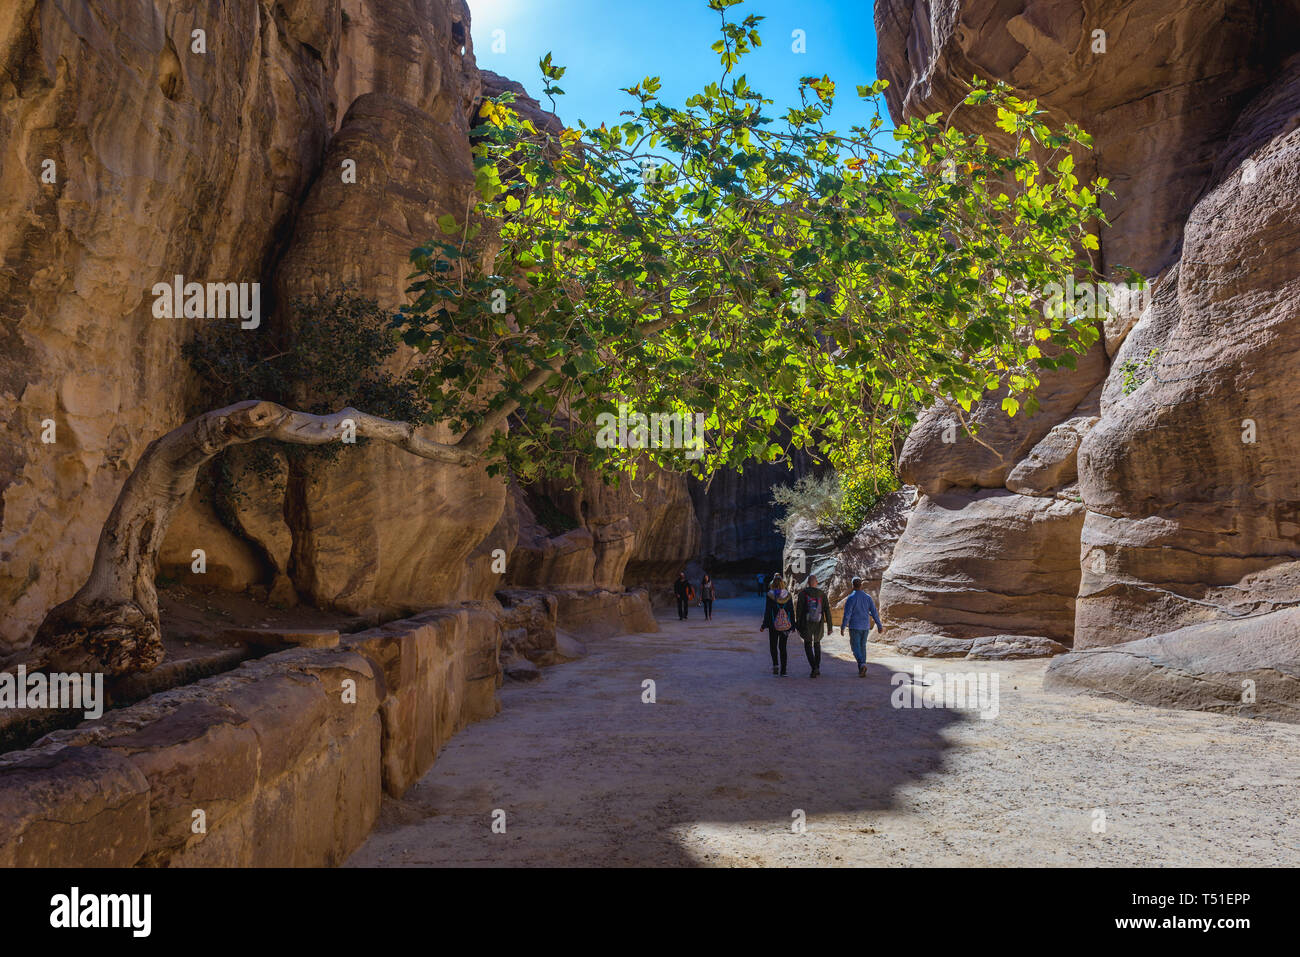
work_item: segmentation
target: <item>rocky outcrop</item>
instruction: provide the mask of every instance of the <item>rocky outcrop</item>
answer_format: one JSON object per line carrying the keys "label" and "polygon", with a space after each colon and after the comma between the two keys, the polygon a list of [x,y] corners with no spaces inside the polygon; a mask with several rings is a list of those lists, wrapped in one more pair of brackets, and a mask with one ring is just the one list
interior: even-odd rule
{"label": "rocky outcrop", "polygon": [[1069,645],[1073,633],[1079,574],[1077,546],[1084,518],[1083,505],[1069,500],[1015,494],[1005,489],[962,490],[921,498],[912,510],[883,581],[880,594],[882,615],[902,632],[933,633],[953,638],[972,638],[1005,633],[1042,636]]}
{"label": "rocky outcrop", "polygon": [[781,567],[795,584],[803,583],[809,575],[815,576],[835,607],[841,605],[851,591],[853,578],[862,578],[870,595],[879,596],[883,576],[891,561],[896,544],[907,523],[908,516],[917,496],[916,488],[908,487],[888,494],[871,510],[861,528],[844,545],[838,545],[813,521],[798,519],[786,538]]}
{"label": "rocky outcrop", "polygon": [[[961,98],[972,75],[1007,82],[1058,118],[1077,122],[1094,136],[1095,151],[1083,157],[1083,172],[1110,178],[1116,196],[1102,202],[1112,224],[1104,233],[1101,253],[1103,270],[1120,263],[1151,277],[1178,259],[1184,221],[1203,190],[1236,119],[1294,48],[1300,6],[1293,0],[1216,0],[1193,4],[1164,0],[1134,4],[1119,0],[1100,0],[1086,5],[1058,0],[928,0],[879,0],[874,12],[878,38],[878,74],[891,82],[886,97],[894,117],[948,113]],[[989,137],[1003,136],[989,119],[978,121]]]}
{"label": "rocky outcrop", "polygon": [[[699,552],[700,530],[683,475],[643,464],[637,477],[609,486],[588,468],[578,464],[579,483],[546,479],[525,490],[516,490],[512,498],[519,523],[518,541],[506,575],[511,585],[615,588],[657,586],[670,581]],[[534,508],[548,512],[541,518],[571,526],[565,529],[545,527]]]}
{"label": "rocky outcrop", "polygon": [[1292,608],[1227,623],[1220,621],[1192,625],[1156,636],[1079,651],[1054,660],[1045,675],[1044,688],[1067,693],[1089,692],[1142,703],[1300,722],[1300,609]]}
{"label": "rocky outcrop", "polygon": [[[1064,377],[1064,389],[1083,398],[1070,409],[1058,381],[1049,387],[1054,406],[1026,433],[1006,424],[981,431],[993,451],[939,446],[941,412],[926,413],[904,449],[904,474],[930,492],[950,496],[945,515],[929,495],[919,503],[882,588],[885,608],[922,632],[1015,631],[1074,644],[1048,671],[1060,687],[1106,691],[1151,703],[1282,716],[1294,705],[1297,656],[1288,609],[1300,599],[1295,570],[1300,553],[1300,408],[1288,383],[1300,350],[1297,188],[1300,183],[1300,5],[1294,3],[1096,4],[1086,8],[1040,0],[998,6],[984,0],[944,0],[926,5],[890,0],[876,5],[881,75],[891,79],[890,104],[897,117],[951,109],[970,74],[1007,81],[1059,118],[1078,122],[1096,138],[1085,168],[1110,179],[1116,195],[1103,203],[1113,224],[1101,233],[1101,268],[1125,263],[1156,279],[1143,307],[1119,310],[1105,322],[1101,353]],[[1272,704],[1242,704],[1241,680],[1268,687]],[[1044,624],[1031,626],[1026,611],[1041,602]],[[1037,582],[1018,574],[1032,557]]]}
{"label": "rocky outcrop", "polygon": [[[70,6],[21,0],[0,24],[0,176],[8,185],[0,204],[0,339],[0,415],[12,439],[0,454],[1,650],[26,644],[43,614],[85,580],[98,532],[123,481],[147,442],[179,423],[199,396],[178,350],[207,319],[155,317],[152,286],[182,274],[186,280],[261,283],[264,315],[249,335],[266,335],[280,319],[270,309],[289,296],[351,283],[390,306],[403,299],[408,254],[440,212],[460,207],[472,181],[467,131],[482,90],[468,37],[469,13],[462,0],[345,0],[338,4],[203,1],[183,8],[147,0],[99,0]],[[497,521],[505,490],[483,476],[466,485],[392,450],[365,448],[348,467],[290,484],[299,497],[283,509],[293,540],[293,560],[284,565],[283,530],[264,526],[252,546],[268,562],[251,567],[229,531],[200,507],[176,526],[163,561],[180,569],[197,547],[240,588],[255,571],[286,597],[287,579],[313,601],[358,610],[489,596],[493,582],[470,580],[465,558]],[[356,161],[356,182],[344,182],[343,160]],[[447,551],[423,547],[440,538]],[[345,554],[344,537],[361,551]]]}
{"label": "rocky outcrop", "polygon": [[1253,602],[1260,612],[1300,598],[1292,577],[1260,573],[1300,557],[1300,401],[1291,382],[1300,354],[1300,320],[1294,304],[1300,293],[1300,131],[1300,61],[1299,57],[1242,117],[1226,148],[1220,179],[1193,210],[1185,227],[1182,263],[1163,278],[1158,295],[1134,328],[1120,353],[1121,362],[1150,355],[1149,368],[1131,391],[1111,390],[1103,418],[1079,448],[1081,487],[1090,512],[1084,529],[1078,644],[1087,647],[1138,639],[1208,618],[1229,619],[1232,608]]}
{"label": "rocky outcrop", "polygon": [[[746,595],[754,588],[754,576],[759,573],[769,576],[779,568],[790,568],[781,558],[787,543],[773,521],[772,488],[777,485],[792,485],[803,476],[820,473],[821,468],[805,450],[790,449],[788,463],[751,463],[742,473],[731,469],[722,469],[706,481],[691,478],[687,483],[701,531],[699,558],[702,569],[709,572],[721,588],[718,594],[735,589]],[[777,442],[786,440],[785,430],[778,430]]]}
{"label": "rocky outcrop", "polygon": [[29,749],[0,756],[0,864],[7,866],[326,866],[340,863],[363,841],[377,817],[383,792],[399,796],[425,772],[446,740],[467,722],[495,714],[500,630],[494,612],[485,606],[465,605],[346,637],[338,648],[285,651],[247,664],[232,672],[160,694],[69,731],[55,732]]}

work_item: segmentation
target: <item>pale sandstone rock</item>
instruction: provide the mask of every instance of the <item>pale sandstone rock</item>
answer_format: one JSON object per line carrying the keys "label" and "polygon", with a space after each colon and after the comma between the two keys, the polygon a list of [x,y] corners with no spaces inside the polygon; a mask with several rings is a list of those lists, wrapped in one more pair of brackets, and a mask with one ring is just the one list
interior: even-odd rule
{"label": "pale sandstone rock", "polygon": [[[1296,4],[1254,0],[1189,4],[1166,0],[1135,5],[1118,0],[1103,0],[1086,8],[1069,0],[934,0],[925,4],[904,0],[883,0],[874,7],[878,39],[878,75],[892,82],[886,96],[894,117],[952,110],[973,75],[1009,82],[1024,96],[1036,98],[1054,119],[1077,122],[1094,135],[1094,151],[1076,157],[1085,173],[1109,177],[1117,197],[1102,203],[1113,224],[1102,240],[1102,266],[1125,264],[1150,277],[1177,259],[1184,219],[1200,196],[1223,142],[1239,114],[1295,44]],[[1105,31],[1105,53],[1093,52],[1097,29]],[[981,132],[1000,137],[990,121]]]}
{"label": "pale sandstone rock", "polygon": [[905,636],[897,641],[895,646],[901,653],[917,657],[952,658],[965,658],[971,650],[973,639],[952,638],[933,634],[918,634]]}
{"label": "pale sandstone rock", "polygon": [[[0,645],[25,645],[47,609],[76,591],[88,572],[98,532],[130,467],[150,440],[181,421],[191,385],[178,349],[204,320],[154,318],[151,287],[179,273],[198,281],[257,281],[271,249],[318,165],[327,134],[330,93],[322,61],[308,50],[281,4],[207,1],[191,7],[110,0],[64,5],[21,0],[0,17],[0,202],[0,401],[13,436],[1,455],[0,574]],[[239,55],[199,57],[186,52],[191,28],[220,24],[222,48]],[[58,424],[58,441],[50,446],[39,441],[42,419]],[[58,183],[40,183],[41,163],[55,160]]]}
{"label": "pale sandstone rock", "polygon": [[[894,81],[888,98],[895,117],[950,110],[970,74],[1008,81],[1060,120],[1074,120],[1094,134],[1096,150],[1079,167],[1111,179],[1117,197],[1102,201],[1114,226],[1102,232],[1099,263],[1105,271],[1122,262],[1157,280],[1145,309],[1123,308],[1103,324],[1109,372],[1072,414],[1102,417],[1079,443],[1074,462],[1087,512],[1077,542],[1062,534],[1046,546],[1063,573],[1066,552],[1080,565],[1075,648],[1131,642],[1202,622],[1234,629],[1239,615],[1281,608],[1300,595],[1291,567],[1300,530],[1293,513],[1300,498],[1295,397],[1288,383],[1300,347],[1294,313],[1300,264],[1295,255],[1300,64],[1283,60],[1296,51],[1297,4],[1181,5],[1154,2],[1137,9],[1108,1],[1087,11],[1051,0],[1021,0],[1001,8],[983,0],[943,0],[925,5],[889,0],[876,6],[881,75]],[[952,484],[997,484],[999,465],[1009,463],[1006,485],[1016,491],[1070,500],[1069,436],[1058,435],[1028,457],[995,432],[998,452],[946,457],[934,444],[934,422],[923,419],[904,453],[907,474],[934,491]],[[966,525],[966,541],[955,550],[972,558],[1004,548],[1004,525],[994,521],[984,534]],[[903,604],[920,631],[948,612],[915,601]],[[901,572],[925,575],[906,535],[894,555]],[[1088,665],[1098,684],[1134,681],[1115,666]],[[999,569],[987,569],[971,584],[1000,594]],[[1094,29],[1106,30],[1107,53],[1093,53]],[[1069,642],[1066,629],[1044,630],[1023,630]],[[1196,697],[1161,693],[1148,696],[1169,703]],[[1241,441],[1251,423],[1268,437]],[[1217,665],[1208,660],[1193,668],[1209,676]],[[1275,640],[1266,628],[1248,633],[1262,641]],[[1155,671],[1173,666],[1164,659],[1148,658]]]}
{"label": "pale sandstone rock", "polygon": [[881,585],[880,606],[886,624],[906,632],[964,638],[1006,633],[1035,634],[1068,644],[1073,631],[1075,597],[1080,576],[1076,546],[1083,520],[1083,506],[1066,500],[1018,495],[1003,489],[922,496],[912,511]]}
{"label": "pale sandstone rock", "polygon": [[[1146,637],[1223,615],[1211,593],[1231,589],[1241,597],[1273,602],[1300,599],[1300,589],[1286,577],[1261,575],[1267,569],[1294,561],[1300,528],[1295,512],[1300,493],[1300,400],[1291,382],[1300,352],[1300,322],[1293,305],[1300,293],[1300,245],[1295,241],[1300,185],[1300,60],[1295,62],[1246,114],[1227,149],[1242,164],[1220,171],[1221,178],[1194,209],[1186,224],[1183,261],[1161,286],[1152,307],[1133,330],[1117,358],[1159,350],[1143,383],[1126,396],[1120,384],[1107,382],[1105,416],[1083,441],[1079,454],[1081,489],[1089,510],[1082,541],[1083,576],[1076,627],[1079,648]],[[1243,159],[1237,140],[1259,145]]]}
{"label": "pale sandstone rock", "polygon": [[1292,608],[1243,619],[1196,624],[1153,637],[1073,652],[1052,661],[1043,683],[1046,690],[1074,693],[1087,692],[1149,704],[1300,722],[1300,609]]}
{"label": "pale sandstone rock", "polygon": [[1041,408],[1032,417],[1022,412],[1011,418],[1001,408],[1002,390],[973,404],[965,419],[976,429],[977,440],[966,432],[956,415],[945,406],[936,406],[924,411],[906,439],[899,460],[899,473],[904,482],[918,486],[926,494],[937,494],[953,487],[997,488],[1004,485],[1013,468],[1047,436],[1051,429],[1074,415],[1106,377],[1107,363],[1104,347],[1099,341],[1083,356],[1077,358],[1075,369],[1044,370],[1037,394]]}
{"label": "pale sandstone rock", "polygon": [[972,659],[1005,660],[1046,657],[1062,654],[1070,651],[1066,645],[1043,637],[1027,635],[997,635],[975,638],[967,657]]}
{"label": "pale sandstone rock", "polygon": [[1013,492],[1031,495],[1048,495],[1077,481],[1077,451],[1083,436],[1097,422],[1097,417],[1076,416],[1052,428],[1044,438],[1036,444],[1026,457],[1018,462],[1007,476],[1006,487]]}

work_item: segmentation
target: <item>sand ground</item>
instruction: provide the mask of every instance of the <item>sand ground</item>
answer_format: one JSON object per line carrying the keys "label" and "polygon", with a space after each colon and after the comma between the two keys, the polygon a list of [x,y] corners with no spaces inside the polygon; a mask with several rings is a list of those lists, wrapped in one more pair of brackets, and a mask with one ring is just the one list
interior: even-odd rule
{"label": "sand ground", "polygon": [[[772,677],[759,598],[721,600],[713,622],[705,623],[697,607],[688,622],[660,617],[661,633],[591,641],[588,658],[544,670],[542,680],[503,687],[501,715],[467,728],[451,741],[430,771],[400,800],[386,799],[378,827],[347,866],[688,865],[1112,865],[1300,865],[1300,726],[1051,694],[1041,689],[1045,661],[997,663],[906,658],[878,645],[870,649],[868,677],[859,679],[846,640],[834,635],[824,642],[822,678],[811,679],[797,634],[790,642],[790,677]],[[892,707],[893,675],[920,665],[927,671],[998,674],[998,714],[986,720],[973,710]],[[654,681],[655,703],[643,703],[645,680]],[[492,831],[495,811],[504,812],[505,833]]]}

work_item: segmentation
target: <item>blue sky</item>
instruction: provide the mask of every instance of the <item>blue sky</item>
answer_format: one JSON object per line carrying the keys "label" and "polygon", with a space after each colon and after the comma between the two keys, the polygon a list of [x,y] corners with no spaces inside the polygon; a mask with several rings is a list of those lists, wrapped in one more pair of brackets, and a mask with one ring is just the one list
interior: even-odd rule
{"label": "blue sky", "polygon": [[[535,96],[541,96],[537,61],[548,52],[568,71],[559,85],[567,92],[558,99],[557,111],[566,124],[612,122],[634,102],[618,90],[655,74],[663,79],[662,99],[679,107],[685,98],[721,76],[718,55],[709,48],[718,37],[719,14],[707,8],[706,0],[469,0],[474,48],[479,66],[520,82]],[[856,98],[855,87],[875,80],[876,45],[871,0],[749,0],[727,12],[733,23],[752,13],[767,17],[759,26],[764,46],[743,59],[737,71],[747,74],[750,85],[776,101],[775,115],[798,103],[797,86],[799,76],[828,74],[837,83],[838,97],[830,126],[845,131],[855,123],[866,123],[873,112]],[[807,53],[792,52],[794,30],[804,30]],[[493,43],[504,44],[505,52],[494,52]]]}

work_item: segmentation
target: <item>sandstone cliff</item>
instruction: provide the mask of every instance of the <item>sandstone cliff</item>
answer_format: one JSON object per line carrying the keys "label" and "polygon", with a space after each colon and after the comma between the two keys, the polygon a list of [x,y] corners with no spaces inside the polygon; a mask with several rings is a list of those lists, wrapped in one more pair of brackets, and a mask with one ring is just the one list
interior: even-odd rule
{"label": "sandstone cliff", "polygon": [[[876,7],[881,75],[891,81],[889,101],[896,118],[950,109],[973,74],[1009,82],[1059,118],[1077,122],[1095,135],[1092,170],[1111,179],[1116,196],[1105,205],[1113,225],[1101,235],[1101,268],[1127,264],[1156,281],[1146,308],[1107,320],[1103,342],[1071,373],[1046,380],[1042,412],[1022,422],[999,420],[990,407],[977,410],[996,456],[966,440],[943,444],[943,414],[933,410],[919,421],[902,454],[904,477],[924,490],[881,586],[885,611],[911,629],[961,638],[1007,632],[1053,637],[1077,649],[1054,664],[1048,675],[1059,687],[1084,688],[1150,701],[1298,718],[1293,606],[1299,602],[1300,407],[1288,382],[1300,356],[1298,184],[1300,173],[1300,6],[1292,2],[1096,3],[879,0]],[[1187,689],[1209,680],[1213,694],[1193,694]],[[1106,657],[1087,651],[1108,646],[1126,650]]]}
{"label": "sandstone cliff", "polygon": [[[104,518],[145,445],[208,402],[179,351],[209,319],[156,317],[153,284],[173,281],[260,283],[262,312],[255,336],[284,330],[291,299],[347,288],[391,308],[405,301],[409,250],[435,234],[438,215],[463,212],[473,187],[470,134],[481,98],[520,86],[476,66],[464,0],[204,0],[183,6],[156,0],[16,1],[0,12],[0,181],[0,416],[7,438],[0,453],[0,655],[26,644],[45,613],[84,582]],[[182,582],[239,590],[255,584],[283,604],[300,599],[351,614],[392,615],[451,602],[488,599],[505,579],[493,565],[494,549],[513,553],[520,525],[503,479],[414,458],[381,443],[344,449],[334,465],[282,463],[270,478],[243,467],[238,451],[228,461],[239,495],[217,486],[191,498],[171,529],[161,557],[163,573]],[[589,490],[579,513],[593,541],[590,573],[535,582],[610,586],[660,574],[696,552],[696,526],[669,518],[690,510],[684,478],[664,476],[617,496]],[[520,108],[553,130],[560,122],[524,98]],[[207,555],[202,577],[190,570],[195,548]]]}

